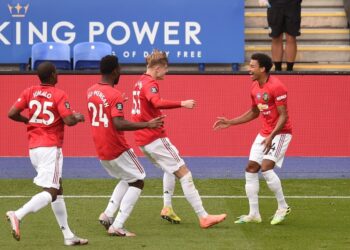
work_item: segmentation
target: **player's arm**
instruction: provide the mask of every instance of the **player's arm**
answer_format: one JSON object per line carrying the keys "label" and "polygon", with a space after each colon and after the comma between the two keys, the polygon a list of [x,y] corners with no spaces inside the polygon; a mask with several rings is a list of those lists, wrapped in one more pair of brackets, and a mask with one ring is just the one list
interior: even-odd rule
{"label": "player's arm", "polygon": [[120,131],[132,131],[147,128],[158,128],[162,126],[163,126],[164,123],[163,118],[164,120],[165,116],[160,116],[151,120],[147,122],[132,122],[124,119],[124,117],[120,116],[116,116],[118,117],[113,117],[113,123],[116,129]]}
{"label": "player's arm", "polygon": [[246,123],[257,118],[259,116],[260,112],[257,106],[252,106],[252,108],[240,116],[232,119],[229,119],[225,117],[217,117],[217,121],[214,123],[213,128],[215,130],[217,130],[227,128],[231,126]]}
{"label": "player's arm", "polygon": [[277,108],[278,114],[279,112],[279,117],[278,119],[275,127],[269,136],[264,139],[261,144],[263,144],[265,145],[264,149],[264,153],[266,153],[267,154],[271,148],[273,138],[282,130],[286,123],[288,119],[288,115],[287,110],[285,105],[278,105]]}
{"label": "player's arm", "polygon": [[276,125],[273,131],[271,132],[270,137],[274,138],[284,127],[288,119],[288,115],[287,110],[285,105],[278,105],[277,108],[278,114],[279,112],[279,117]]}
{"label": "player's arm", "polygon": [[26,124],[28,123],[29,119],[21,114],[22,110],[17,108],[14,106],[12,106],[9,111],[8,113],[8,117],[13,120],[17,122],[22,122]]}
{"label": "player's arm", "polygon": [[182,107],[182,102],[180,101],[175,101],[163,99],[158,95],[154,95],[150,100],[153,106],[158,109],[169,109],[178,108]]}
{"label": "player's arm", "polygon": [[69,126],[73,126],[80,122],[84,122],[85,120],[84,115],[80,113],[76,112],[74,112],[70,115],[66,116],[63,118],[62,117],[64,124],[65,122],[65,125]]}

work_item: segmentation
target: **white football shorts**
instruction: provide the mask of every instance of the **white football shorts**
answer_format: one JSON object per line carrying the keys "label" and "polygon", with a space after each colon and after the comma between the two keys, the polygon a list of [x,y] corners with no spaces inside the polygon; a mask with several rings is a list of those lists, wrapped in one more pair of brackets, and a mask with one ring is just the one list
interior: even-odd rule
{"label": "white football shorts", "polygon": [[62,149],[55,147],[40,147],[34,148],[29,150],[29,154],[31,162],[33,166],[37,173],[37,175],[34,179],[33,182],[37,185],[44,188],[52,188],[59,189],[60,185],[59,181],[62,176],[62,170],[63,160]]}
{"label": "white football shorts", "polygon": [[292,138],[292,134],[280,134],[275,136],[272,142],[272,146],[268,154],[264,154],[263,149],[264,151],[264,146],[261,142],[266,138],[258,134],[251,148],[249,159],[251,161],[257,162],[260,166],[261,165],[263,160],[266,159],[273,161],[274,161],[277,167],[281,168],[284,158],[286,152],[290,142]]}
{"label": "white football shorts", "polygon": [[146,177],[145,171],[143,167],[139,162],[133,150],[130,149],[123,152],[120,156],[115,159],[111,160],[101,160],[102,167],[103,166],[110,176],[120,179],[124,180],[129,183],[132,183],[138,180],[142,180]]}
{"label": "white football shorts", "polygon": [[148,157],[153,164],[161,169],[166,172],[172,174],[178,170],[181,166],[186,165],[184,161],[179,155],[177,148],[172,144],[168,138],[160,138],[140,148],[144,154]]}

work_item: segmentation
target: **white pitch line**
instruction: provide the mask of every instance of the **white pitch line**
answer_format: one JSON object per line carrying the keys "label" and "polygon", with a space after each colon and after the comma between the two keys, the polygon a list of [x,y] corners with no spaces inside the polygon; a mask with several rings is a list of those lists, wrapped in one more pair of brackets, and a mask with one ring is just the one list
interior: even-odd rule
{"label": "white pitch line", "polygon": [[[293,199],[350,199],[350,196],[285,196],[286,198]],[[93,198],[97,199],[100,198],[110,198],[110,196],[100,195],[65,195],[64,198],[76,198],[80,199]],[[223,196],[217,195],[219,196],[212,195],[214,196],[207,196],[205,195],[200,197],[207,199],[246,199],[246,196]],[[5,199],[24,198],[30,198],[33,196],[21,195],[10,195],[6,196],[0,196],[0,199]],[[155,199],[160,199],[164,197],[162,196],[158,196],[145,195],[140,197],[142,198]],[[273,196],[259,196],[259,198],[266,199],[275,199],[275,197]],[[173,196],[173,198],[186,198],[183,196]]]}

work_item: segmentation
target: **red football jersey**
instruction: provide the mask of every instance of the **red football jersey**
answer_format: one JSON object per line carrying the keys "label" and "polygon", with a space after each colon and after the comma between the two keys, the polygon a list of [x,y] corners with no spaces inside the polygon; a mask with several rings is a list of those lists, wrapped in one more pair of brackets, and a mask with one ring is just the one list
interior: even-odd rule
{"label": "red football jersey", "polygon": [[116,89],[106,83],[98,83],[90,87],[87,91],[88,110],[91,124],[93,137],[98,157],[102,160],[113,160],[130,148],[126,141],[123,131],[118,131],[113,124],[113,117],[124,117],[123,106],[123,99],[121,93]]}
{"label": "red football jersey", "polygon": [[72,114],[68,100],[65,92],[50,85],[40,85],[34,86],[28,88],[23,91],[14,106],[20,110],[29,109],[29,121],[27,125],[27,129],[29,142],[29,148],[44,147],[48,147],[53,146],[62,147],[64,135],[64,121],[61,119]]}
{"label": "red football jersey", "polygon": [[[166,109],[177,108],[181,107],[181,101],[173,101],[161,99],[159,92],[159,85],[151,76],[147,74],[143,74],[140,79],[135,85],[133,91],[133,100],[132,117],[135,122],[146,122],[158,117],[162,115],[161,109]],[[166,132],[164,127],[159,127],[161,128],[151,129],[146,128],[144,129],[134,131],[136,145],[141,146],[146,145],[159,138],[167,137]]]}
{"label": "red football jersey", "polygon": [[[263,126],[260,132],[261,136],[266,136],[270,135],[272,131],[275,127],[277,123],[279,116],[277,106],[281,105],[285,105],[288,113],[287,102],[287,89],[285,85],[277,78],[273,76],[269,76],[268,80],[261,89],[258,82],[256,81],[253,83],[251,91],[252,106],[257,106],[260,111]],[[289,117],[282,130],[278,133],[292,133],[292,126]]]}

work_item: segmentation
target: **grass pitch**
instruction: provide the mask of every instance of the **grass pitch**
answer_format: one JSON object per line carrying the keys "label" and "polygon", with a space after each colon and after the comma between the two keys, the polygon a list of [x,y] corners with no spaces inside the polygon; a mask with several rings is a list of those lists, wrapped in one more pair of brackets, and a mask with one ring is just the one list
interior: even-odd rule
{"label": "grass pitch", "polygon": [[[78,247],[86,249],[148,249],[152,250],[164,249],[168,250],[177,249],[252,249],[256,250],[263,249],[271,250],[278,249],[336,249],[350,249],[350,180],[346,179],[330,180],[323,179],[315,180],[282,180],[287,201],[292,208],[292,212],[282,224],[274,226],[270,225],[270,218],[274,213],[277,207],[275,199],[262,180],[259,194],[266,197],[260,199],[260,209],[263,221],[261,224],[237,225],[233,223],[237,216],[248,213],[248,201],[245,197],[244,180],[217,179],[195,180],[197,188],[202,196],[211,196],[203,199],[204,206],[209,213],[228,213],[227,219],[222,223],[206,230],[201,229],[198,224],[198,219],[184,197],[174,198],[173,205],[175,210],[182,220],[181,224],[173,225],[160,219],[159,213],[162,207],[162,184],[160,179],[146,179],[145,189],[125,227],[129,230],[136,233],[138,237],[130,238],[109,237],[97,219],[108,203],[108,198],[103,196],[109,196],[114,188],[116,180],[88,179],[68,179],[63,181],[65,196],[75,195],[79,198],[66,198],[70,227],[78,236],[89,238],[89,245]],[[40,191],[30,180],[0,180],[0,213],[4,216],[0,226],[0,249],[67,249],[63,244],[63,238],[50,207],[50,205],[37,213],[28,215],[21,224],[21,241],[17,242],[12,237],[9,226],[5,219],[5,211],[16,209],[30,199],[31,196]],[[175,195],[183,196],[178,182]],[[15,198],[7,197],[17,195],[29,197]],[[95,196],[88,198],[79,196]]]}

